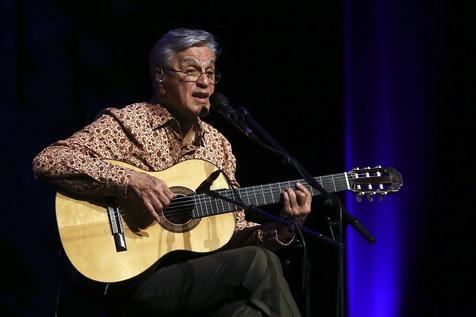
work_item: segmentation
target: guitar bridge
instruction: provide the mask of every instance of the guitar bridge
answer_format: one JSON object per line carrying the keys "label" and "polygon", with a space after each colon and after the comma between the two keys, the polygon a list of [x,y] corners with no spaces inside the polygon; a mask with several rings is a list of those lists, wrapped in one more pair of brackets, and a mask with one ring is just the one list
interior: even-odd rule
{"label": "guitar bridge", "polygon": [[119,208],[113,205],[108,205],[107,210],[111,231],[116,249],[117,253],[118,252],[126,251],[127,249],[126,243],[122,221]]}

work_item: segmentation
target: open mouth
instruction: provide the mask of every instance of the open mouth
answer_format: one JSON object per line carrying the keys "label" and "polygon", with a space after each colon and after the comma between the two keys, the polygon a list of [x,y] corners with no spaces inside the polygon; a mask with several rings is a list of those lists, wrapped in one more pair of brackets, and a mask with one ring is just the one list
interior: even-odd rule
{"label": "open mouth", "polygon": [[194,92],[193,94],[192,92],[192,97],[196,100],[201,103],[208,103],[209,101],[209,93],[203,92]]}

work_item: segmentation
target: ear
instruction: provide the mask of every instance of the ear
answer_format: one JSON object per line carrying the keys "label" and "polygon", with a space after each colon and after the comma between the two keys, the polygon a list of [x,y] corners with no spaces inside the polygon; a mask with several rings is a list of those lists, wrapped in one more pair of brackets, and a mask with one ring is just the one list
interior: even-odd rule
{"label": "ear", "polygon": [[165,86],[163,82],[164,82],[164,77],[165,73],[162,68],[157,67],[155,71],[155,74],[154,78],[155,84],[157,91],[160,95],[164,95],[166,92]]}

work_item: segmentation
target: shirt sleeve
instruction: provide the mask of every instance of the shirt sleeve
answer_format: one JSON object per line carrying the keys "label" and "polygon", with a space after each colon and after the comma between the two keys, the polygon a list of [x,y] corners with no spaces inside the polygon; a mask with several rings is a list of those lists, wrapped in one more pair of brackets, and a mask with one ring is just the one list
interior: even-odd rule
{"label": "shirt sleeve", "polygon": [[271,250],[276,250],[291,245],[295,239],[295,232],[290,228],[282,229],[282,232],[285,232],[286,238],[278,237],[278,224],[274,223],[267,223],[262,225],[245,220],[245,211],[241,210],[234,213],[236,221],[235,232],[229,244],[229,248],[232,248],[249,245],[256,245],[265,247]]}
{"label": "shirt sleeve", "polygon": [[132,173],[130,169],[113,165],[104,160],[109,159],[120,160],[132,146],[120,124],[115,117],[106,112],[91,124],[65,140],[61,140],[47,147],[33,159],[33,171],[35,176],[60,188],[74,193],[107,195],[119,197],[124,197],[127,193],[127,185]]}

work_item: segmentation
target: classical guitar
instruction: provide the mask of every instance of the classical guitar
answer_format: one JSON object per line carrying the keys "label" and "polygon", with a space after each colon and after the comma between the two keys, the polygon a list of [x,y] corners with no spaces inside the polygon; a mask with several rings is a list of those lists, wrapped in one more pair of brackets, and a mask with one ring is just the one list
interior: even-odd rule
{"label": "classical guitar", "polygon": [[[201,160],[187,160],[162,171],[156,172],[147,172],[122,162],[110,161],[110,163],[141,171],[165,181],[177,196],[160,216],[160,223],[155,222],[147,213],[116,206],[113,201],[100,200],[58,191],[56,198],[56,215],[61,241],[66,254],[75,268],[86,277],[93,280],[108,283],[122,281],[136,276],[145,271],[167,253],[177,250],[187,250],[197,252],[207,252],[219,249],[227,243],[233,235],[235,223],[232,211],[240,209],[237,205],[205,194],[196,194],[195,190],[218,169],[214,164]],[[394,168],[377,168],[354,169],[348,172],[318,177],[316,179],[328,192],[336,192],[350,190],[356,192],[358,196],[382,196],[399,190],[402,183],[401,175]],[[232,199],[238,195],[244,203],[260,206],[279,202],[282,189],[294,186],[298,180],[236,189],[235,191],[229,189],[225,178],[221,172],[211,184],[210,189]],[[314,195],[319,194],[308,186]]]}

